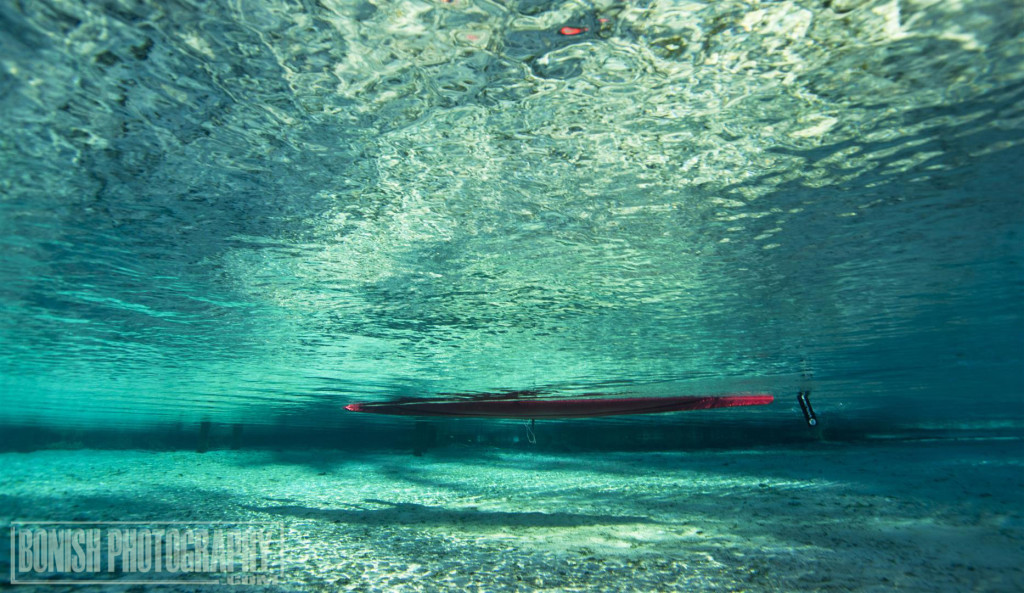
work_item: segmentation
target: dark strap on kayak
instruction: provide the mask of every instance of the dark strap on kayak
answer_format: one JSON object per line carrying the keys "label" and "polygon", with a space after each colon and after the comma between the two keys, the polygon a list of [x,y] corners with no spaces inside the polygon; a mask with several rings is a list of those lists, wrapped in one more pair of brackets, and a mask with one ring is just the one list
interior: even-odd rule
{"label": "dark strap on kayak", "polygon": [[817,425],[818,421],[811,405],[809,398],[810,394],[810,389],[805,391],[800,391],[798,395],[798,401],[808,426],[813,427]]}

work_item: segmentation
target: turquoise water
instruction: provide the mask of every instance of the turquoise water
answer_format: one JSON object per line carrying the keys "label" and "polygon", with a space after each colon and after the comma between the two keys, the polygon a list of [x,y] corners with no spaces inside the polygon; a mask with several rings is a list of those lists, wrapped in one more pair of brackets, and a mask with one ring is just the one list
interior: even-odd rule
{"label": "turquoise water", "polygon": [[[798,0],[776,1],[305,0],[295,1],[0,0],[0,523],[18,529],[18,521],[260,521],[281,524],[286,567],[275,591],[596,591],[1014,591],[1024,587],[1024,471],[1024,1]],[[510,393],[557,398],[772,393],[772,406],[596,420],[431,422],[348,413],[346,403]],[[0,538],[0,573],[14,577],[15,538]],[[807,427],[796,394],[809,389],[820,424]]]}
{"label": "turquoise water", "polygon": [[0,421],[14,425],[123,426],[196,422],[338,426],[355,421],[339,412],[343,403],[445,393],[539,390],[553,397],[592,392],[644,394],[770,392],[786,398],[769,410],[720,416],[725,421],[773,423],[798,416],[795,394],[812,375],[817,410],[838,422],[868,420],[903,426],[957,423],[979,427],[1021,425],[1024,348],[1022,237],[1024,52],[1021,2],[511,2],[4,2],[0,8],[2,39],[0,259]]}

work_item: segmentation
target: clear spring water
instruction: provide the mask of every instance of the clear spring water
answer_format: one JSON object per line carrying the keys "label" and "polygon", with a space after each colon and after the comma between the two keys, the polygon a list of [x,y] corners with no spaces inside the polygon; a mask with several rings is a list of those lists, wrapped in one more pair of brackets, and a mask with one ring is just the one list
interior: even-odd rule
{"label": "clear spring water", "polygon": [[811,374],[820,415],[895,425],[1021,426],[1024,388],[1024,5],[1019,0],[941,1],[926,0],[545,2],[532,0],[218,2],[2,0],[0,7],[0,419],[7,424],[105,427],[199,421],[333,426],[346,422],[345,402],[442,393],[537,389],[555,396],[592,392],[659,394],[765,391],[786,397],[769,409],[721,415],[739,422],[790,420],[799,415],[793,395]]}

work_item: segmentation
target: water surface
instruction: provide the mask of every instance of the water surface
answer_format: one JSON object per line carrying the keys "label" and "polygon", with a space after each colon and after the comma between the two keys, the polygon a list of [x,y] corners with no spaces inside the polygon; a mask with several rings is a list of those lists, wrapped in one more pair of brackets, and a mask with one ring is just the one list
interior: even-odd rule
{"label": "water surface", "polygon": [[77,2],[58,0],[0,4],[0,239],[4,255],[0,262],[0,420],[17,424],[109,426],[177,422],[338,425],[343,403],[414,395],[537,389],[556,397],[588,392],[660,394],[770,391],[788,398],[770,410],[721,416],[741,422],[792,420],[800,382],[812,377],[819,411],[839,418],[905,425],[1020,426],[1024,352],[1022,241],[1024,169],[1024,20],[1020,1],[565,2],[461,0],[446,2]]}

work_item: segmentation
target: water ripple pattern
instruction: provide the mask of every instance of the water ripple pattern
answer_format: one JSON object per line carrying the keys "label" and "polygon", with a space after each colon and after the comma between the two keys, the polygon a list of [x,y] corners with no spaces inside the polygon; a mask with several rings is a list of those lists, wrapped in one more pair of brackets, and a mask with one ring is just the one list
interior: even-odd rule
{"label": "water ripple pattern", "polygon": [[270,421],[283,416],[314,423],[346,401],[443,392],[542,388],[558,394],[614,384],[631,393],[781,388],[812,368],[834,408],[875,409],[927,393],[952,403],[980,381],[995,397],[1021,389],[1024,188],[1024,5],[1019,1],[845,0],[727,1],[357,0],[281,1],[13,0],[0,3],[0,381],[3,420],[73,419]]}

